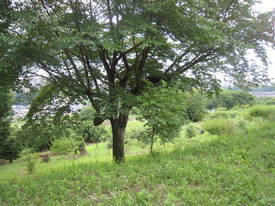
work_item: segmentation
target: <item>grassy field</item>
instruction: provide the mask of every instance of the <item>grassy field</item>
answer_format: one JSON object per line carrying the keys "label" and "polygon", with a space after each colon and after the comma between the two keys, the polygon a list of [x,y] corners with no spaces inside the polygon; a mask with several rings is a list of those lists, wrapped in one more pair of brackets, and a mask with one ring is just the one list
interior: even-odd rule
{"label": "grassy field", "polygon": [[[171,143],[164,145],[156,144],[155,151],[152,155],[148,153],[148,148],[134,141],[126,145],[127,162],[119,166],[111,161],[111,150],[107,150],[107,143],[87,146],[89,154],[83,157],[77,157],[69,156],[52,158],[51,163],[38,163],[36,173],[28,176],[21,162],[0,167],[0,205],[31,205],[111,205],[126,206],[138,205],[170,205],[218,205],[238,205],[273,206],[275,202],[274,158],[275,154],[275,119],[256,118],[238,121],[239,128],[229,135],[212,135],[207,132],[190,139],[185,137],[185,130],[183,129],[182,136]],[[143,126],[138,122],[130,122],[128,130]]]}

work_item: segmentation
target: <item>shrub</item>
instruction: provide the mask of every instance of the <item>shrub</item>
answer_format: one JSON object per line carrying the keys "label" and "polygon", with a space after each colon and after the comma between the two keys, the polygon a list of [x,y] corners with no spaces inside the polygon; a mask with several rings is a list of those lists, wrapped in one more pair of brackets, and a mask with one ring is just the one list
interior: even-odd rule
{"label": "shrub", "polygon": [[14,159],[18,158],[21,148],[20,149],[20,144],[16,138],[15,136],[11,136],[3,140],[1,145],[3,148],[3,150],[0,146],[0,158],[7,159],[8,159],[10,163],[12,163]]}
{"label": "shrub", "polygon": [[41,162],[46,163],[50,162],[50,155],[48,154],[41,154],[39,155],[41,159]]}
{"label": "shrub", "polygon": [[74,112],[74,113],[58,115],[53,116],[52,113],[44,113],[42,112],[35,115],[34,117],[27,119],[27,121],[22,128],[22,130],[16,135],[22,145],[25,147],[31,147],[37,152],[48,150],[51,148],[53,141],[60,139],[64,137],[70,137],[74,135],[81,136],[84,141],[88,143],[96,143],[104,141],[110,137],[110,135],[105,128],[101,126],[97,127],[93,125],[94,114],[94,110],[90,107],[85,107],[78,111]]}
{"label": "shrub", "polygon": [[192,93],[191,95],[191,93],[186,95],[185,105],[185,109],[186,115],[188,119],[189,120],[193,122],[197,122],[202,120],[207,113],[205,107],[205,97],[202,93],[196,92]]}
{"label": "shrub", "polygon": [[245,130],[247,129],[248,123],[248,122],[242,119],[240,119],[237,123],[237,125],[240,129]]}
{"label": "shrub", "polygon": [[207,104],[207,106],[210,110],[211,109],[219,107],[225,107],[226,109],[230,109],[234,107],[238,107],[244,105],[248,105],[252,106],[255,102],[255,97],[249,93],[245,91],[240,91],[226,90],[228,91],[223,91],[222,93],[215,97],[210,99]]}
{"label": "shrub", "polygon": [[143,128],[135,129],[131,130],[128,135],[129,137],[129,139],[136,139],[136,140],[145,144],[149,144],[150,142],[150,140],[148,136],[148,133],[144,127]]}
{"label": "shrub", "polygon": [[194,126],[192,125],[188,125],[186,129],[186,132],[187,138],[191,138],[196,136],[196,130]]}
{"label": "shrub", "polygon": [[34,173],[35,169],[35,165],[36,165],[38,159],[38,155],[35,153],[33,153],[31,149],[27,148],[27,149],[22,150],[21,155],[20,155],[22,160],[26,163],[26,168],[29,174],[30,174]]}
{"label": "shrub", "polygon": [[273,97],[269,97],[262,100],[262,102],[263,104],[268,105],[275,105],[275,98]]}
{"label": "shrub", "polygon": [[59,154],[66,154],[75,152],[79,147],[79,142],[72,138],[63,138],[61,139],[55,140],[52,145],[51,150],[53,152]]}
{"label": "shrub", "polygon": [[232,134],[234,131],[234,125],[232,121],[228,119],[224,119],[220,118],[221,119],[217,119],[209,120],[205,122],[203,122],[203,129],[210,133],[210,134],[217,135]]}
{"label": "shrub", "polygon": [[216,111],[218,112],[214,112],[210,114],[209,118],[212,119],[225,119],[234,118],[238,115],[237,114],[236,112],[229,111],[231,112],[227,111]]}
{"label": "shrub", "polygon": [[195,137],[196,135],[203,134],[204,132],[204,131],[201,127],[195,126],[191,124],[189,124],[186,128],[186,137],[189,138]]}
{"label": "shrub", "polygon": [[273,112],[269,110],[271,109],[270,108],[265,106],[256,106],[252,108],[251,108],[249,112],[249,116],[252,117],[258,117],[267,118],[270,114],[271,113]]}

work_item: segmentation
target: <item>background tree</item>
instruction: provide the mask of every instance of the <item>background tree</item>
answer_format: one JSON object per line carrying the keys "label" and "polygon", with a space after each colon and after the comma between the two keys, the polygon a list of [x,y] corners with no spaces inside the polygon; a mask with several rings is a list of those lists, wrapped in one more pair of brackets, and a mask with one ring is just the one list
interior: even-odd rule
{"label": "background tree", "polygon": [[248,92],[246,91],[228,90],[224,90],[226,91],[222,91],[220,94],[213,98],[208,101],[208,108],[211,109],[219,107],[223,107],[227,109],[230,109],[234,107],[248,105],[253,106],[251,105],[255,104],[255,97]]}
{"label": "background tree", "polygon": [[19,151],[17,142],[16,140],[11,133],[11,122],[12,102],[12,94],[9,88],[7,87],[0,86],[0,159],[6,159],[10,161],[10,162],[17,157]]}
{"label": "background tree", "polygon": [[3,40],[7,40],[3,37],[8,37],[7,31],[10,25],[12,19],[9,12],[11,3],[9,0],[4,0],[0,2],[0,37],[1,41],[0,52],[0,158],[7,159],[11,161],[15,158],[16,154],[14,147],[14,143],[13,139],[10,139],[10,120],[12,101],[12,94],[10,90],[12,83],[12,79],[7,77],[12,77],[12,74],[8,74],[10,73],[9,67],[5,64],[4,59],[7,54],[8,50],[7,44]]}
{"label": "background tree", "polygon": [[210,92],[220,87],[213,72],[224,72],[247,84],[260,81],[265,79],[265,70],[249,63],[245,57],[248,50],[254,50],[265,65],[266,57],[263,42],[272,42],[270,14],[255,14],[251,8],[257,1],[250,1],[224,0],[218,1],[210,0],[194,1],[173,0],[169,1],[157,0],[99,0],[81,1],[77,0],[33,1],[14,1],[12,15],[14,23],[9,26],[7,34],[1,35],[0,39],[9,49],[3,59],[10,73],[23,76],[22,80],[28,80],[32,76],[40,77],[53,84],[68,98],[74,101],[89,100],[96,111],[94,125],[100,125],[106,118],[111,121],[113,137],[113,158],[118,162],[124,161],[124,136],[129,112],[134,104],[134,97],[143,93],[145,82],[149,81],[157,85],[161,79],[166,81],[170,84],[177,81],[185,89],[200,87],[204,90]]}
{"label": "background tree", "polygon": [[188,120],[195,122],[201,121],[207,113],[206,108],[206,103],[207,99],[205,95],[202,93],[198,91],[193,91],[193,92],[185,94],[185,99],[184,103],[185,111]]}

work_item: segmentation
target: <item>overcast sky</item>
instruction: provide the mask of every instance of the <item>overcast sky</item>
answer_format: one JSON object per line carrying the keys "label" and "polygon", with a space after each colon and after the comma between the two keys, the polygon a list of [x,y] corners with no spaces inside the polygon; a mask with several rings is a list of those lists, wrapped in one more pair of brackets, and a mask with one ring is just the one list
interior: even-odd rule
{"label": "overcast sky", "polygon": [[[271,11],[275,9],[275,0],[262,0],[262,4],[261,4],[255,9],[259,9],[259,10],[264,12],[267,11]],[[270,61],[271,61],[271,63],[269,67],[269,73],[270,77],[275,79],[275,51],[274,49],[270,49],[268,53]],[[273,15],[275,16],[275,12]],[[272,81],[275,82],[275,80]]]}

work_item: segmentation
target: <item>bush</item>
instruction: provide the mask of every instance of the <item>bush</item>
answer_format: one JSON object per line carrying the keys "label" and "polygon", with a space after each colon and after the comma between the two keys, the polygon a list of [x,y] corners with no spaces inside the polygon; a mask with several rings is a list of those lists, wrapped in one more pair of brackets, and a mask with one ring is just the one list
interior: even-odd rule
{"label": "bush", "polygon": [[66,154],[75,152],[79,147],[79,142],[72,138],[63,138],[61,139],[55,140],[52,145],[51,150],[53,152],[59,154]]}
{"label": "bush", "polygon": [[249,112],[249,116],[252,117],[259,117],[266,118],[273,112],[275,112],[271,110],[270,107],[264,106],[256,106],[252,108],[251,108]]}
{"label": "bush", "polygon": [[189,124],[188,126],[187,124],[186,131],[186,136],[187,138],[191,138],[196,136],[200,134],[203,134],[204,132],[205,131],[201,128],[197,126],[195,126],[191,124]]}
{"label": "bush", "polygon": [[275,105],[275,98],[273,97],[270,97],[266,98],[260,101],[260,103],[267,105]]}
{"label": "bush", "polygon": [[240,129],[245,130],[247,129],[248,123],[246,120],[240,119],[239,122],[238,120],[236,125],[240,128]]}
{"label": "bush", "polygon": [[134,129],[130,131],[128,135],[129,139],[136,139],[136,140],[145,144],[149,144],[150,142],[150,140],[148,136],[148,133],[145,128],[140,128],[138,129]]}
{"label": "bush", "polygon": [[110,137],[110,135],[103,126],[99,126],[97,127],[93,125],[94,114],[94,110],[90,107],[85,107],[78,111],[74,112],[74,113],[52,116],[52,113],[44,114],[37,114],[32,118],[27,120],[26,124],[22,128],[22,130],[18,133],[17,137],[22,145],[25,147],[31,147],[37,152],[48,150],[51,148],[53,141],[60,139],[64,137],[79,136],[86,142],[91,143],[96,143],[104,141]]}
{"label": "bush", "polygon": [[96,127],[91,124],[92,123],[87,121],[82,123],[82,130],[81,134],[82,134],[86,143],[97,143],[104,142],[109,139],[111,138],[111,134],[103,127],[102,126],[98,126]]}
{"label": "bush", "polygon": [[41,154],[39,155],[41,159],[41,162],[46,163],[50,162],[50,155],[48,154]]}
{"label": "bush", "polygon": [[233,107],[237,107],[245,105],[249,105],[252,106],[255,102],[255,97],[249,93],[245,91],[240,91],[226,90],[228,91],[224,91],[219,95],[215,97],[210,99],[207,104],[207,106],[209,109],[213,109],[219,107],[225,107],[227,110],[233,108]]}
{"label": "bush", "polygon": [[210,134],[217,135],[232,134],[234,131],[234,125],[232,121],[228,119],[212,119],[214,120],[209,120],[205,122],[203,122],[203,129],[210,133]]}
{"label": "bush", "polygon": [[35,169],[35,165],[36,165],[38,159],[38,155],[37,154],[32,152],[32,150],[28,148],[29,149],[26,149],[22,150],[21,155],[20,155],[22,160],[26,163],[26,168],[29,174],[30,174],[34,173]]}
{"label": "bush", "polygon": [[212,113],[211,113],[209,117],[211,119],[226,119],[235,118],[237,116],[237,112],[227,111],[217,111]]}
{"label": "bush", "polygon": [[185,106],[185,110],[188,120],[195,122],[201,121],[207,113],[205,109],[205,102],[206,98],[205,97],[202,93],[196,92],[194,92],[194,93],[186,95]]}
{"label": "bush", "polygon": [[192,125],[188,125],[186,129],[186,132],[187,138],[191,138],[196,136],[196,130],[194,126]]}
{"label": "bush", "polygon": [[24,125],[23,124],[22,130],[18,132],[17,137],[18,139],[24,147],[31,147],[34,151],[39,152],[41,152],[50,149],[51,146],[53,141],[62,137],[66,135],[65,133],[66,133],[65,125],[54,123],[50,116],[46,118],[43,118],[35,120],[29,121]]}
{"label": "bush", "polygon": [[20,145],[20,144],[16,138],[17,137],[11,136],[6,139],[3,140],[1,145],[3,148],[3,150],[0,146],[0,159],[5,159],[9,160],[10,163],[14,162],[12,161],[19,157],[19,154],[21,150]]}

